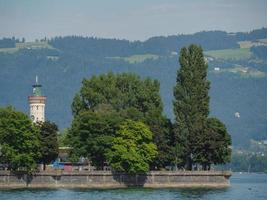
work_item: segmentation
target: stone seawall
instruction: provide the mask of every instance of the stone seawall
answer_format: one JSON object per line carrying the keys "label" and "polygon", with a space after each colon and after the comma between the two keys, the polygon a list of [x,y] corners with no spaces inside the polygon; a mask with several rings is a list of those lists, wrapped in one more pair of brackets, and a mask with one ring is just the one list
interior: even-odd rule
{"label": "stone seawall", "polygon": [[80,172],[44,172],[34,173],[30,175],[23,173],[17,173],[6,171],[0,171],[0,188],[27,188],[25,187],[34,188],[116,188],[131,187],[164,188],[173,188],[196,187],[214,187],[212,188],[226,187],[230,187],[229,177],[231,176],[231,172],[223,172],[215,171],[211,172],[203,171],[191,171],[163,172],[154,171],[146,174],[136,174],[132,175],[123,173],[115,173],[104,171]]}

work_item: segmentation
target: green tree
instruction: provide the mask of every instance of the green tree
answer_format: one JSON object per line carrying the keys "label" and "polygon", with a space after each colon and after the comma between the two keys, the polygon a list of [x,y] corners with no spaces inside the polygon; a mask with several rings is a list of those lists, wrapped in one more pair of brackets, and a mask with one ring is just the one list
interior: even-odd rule
{"label": "green tree", "polygon": [[97,109],[99,105],[110,105],[114,110],[119,111],[131,108],[135,108],[146,116],[152,114],[156,114],[160,115],[162,113],[163,107],[160,95],[159,93],[160,85],[158,81],[149,79],[142,80],[139,76],[132,74],[125,74],[127,73],[117,74],[110,73],[98,76],[94,76],[90,79],[83,79],[82,86],[80,91],[75,97],[72,106],[72,110],[74,115],[78,113],[83,110],[93,110]]}
{"label": "green tree", "polygon": [[58,145],[60,147],[65,147],[69,145],[68,136],[68,131],[70,130],[66,129],[61,130],[57,135]]}
{"label": "green tree", "polygon": [[112,146],[107,153],[107,157],[108,163],[112,166],[113,170],[126,172],[128,173],[132,173],[145,172],[149,171],[149,164],[152,163],[157,153],[156,146],[152,142],[152,134],[148,127],[143,123],[130,120],[126,120],[120,127],[116,134],[116,137],[113,138]]}
{"label": "green tree", "polygon": [[179,167],[180,167],[184,165],[185,164],[183,158],[183,152],[184,150],[182,145],[178,143],[176,145],[175,143],[175,147],[174,145],[171,150],[172,150],[172,155],[171,153],[172,158],[172,162],[171,162],[174,166],[176,171],[178,168]]}
{"label": "green tree", "polygon": [[81,157],[86,157],[90,159],[97,168],[102,169],[105,163],[106,159],[105,155],[108,149],[111,148],[111,144],[116,131],[117,131],[122,120],[122,119],[117,112],[109,112],[107,113],[95,112],[88,110],[90,111],[84,111],[75,116],[68,134],[68,140],[73,149],[71,152],[71,160],[76,161]]}
{"label": "green tree", "polygon": [[153,143],[157,144],[157,149],[158,153],[151,166],[155,169],[161,169],[168,165],[170,165],[172,161],[172,155],[173,137],[172,124],[170,120],[165,117],[161,116],[158,116],[154,115],[156,116],[151,116],[146,118],[144,122],[149,126],[153,134]]}
{"label": "green tree", "polygon": [[[116,111],[123,119],[130,119],[143,122],[149,126],[153,134],[153,142],[157,145],[159,153],[158,152],[158,157],[153,164],[154,167],[163,167],[170,161],[171,141],[171,122],[163,116],[163,106],[160,95],[160,85],[158,81],[147,78],[143,80],[138,76],[133,74],[125,74],[127,73],[117,74],[110,73],[98,76],[94,76],[90,79],[84,79],[79,93],[75,97],[72,104],[72,108],[74,119],[77,118],[76,122],[72,125],[77,127],[77,132],[80,126],[79,123],[84,121],[80,119],[83,115],[78,114],[87,111],[99,113],[103,116]],[[98,127],[91,127],[91,132],[97,132],[97,135],[102,135],[99,130],[92,130]],[[93,149],[90,148],[85,151],[90,151]],[[69,134],[73,134],[71,130]],[[88,152],[89,154],[93,154],[92,152]]]}
{"label": "green tree", "polygon": [[202,168],[205,170],[209,170],[211,164],[224,164],[231,161],[231,151],[230,147],[231,143],[231,138],[227,131],[227,130],[224,124],[219,120],[215,118],[208,118],[207,123],[207,127],[201,139],[200,144],[197,151],[196,156],[199,163],[202,164]]}
{"label": "green tree", "polygon": [[209,82],[207,79],[207,64],[205,64],[203,52],[201,47],[195,45],[191,45],[187,48],[182,48],[180,52],[179,63],[180,61],[180,68],[177,73],[176,85],[174,89],[174,95],[175,99],[173,103],[174,105],[175,123],[174,128],[176,140],[176,143],[179,143],[183,145],[184,152],[182,156],[185,161],[187,170],[192,170],[192,165],[196,160],[196,152],[199,147],[199,141],[203,135],[205,128],[207,124],[207,119],[209,112],[209,98],[208,94],[209,88]]}
{"label": "green tree", "polygon": [[58,156],[58,143],[57,136],[58,128],[56,124],[52,122],[46,121],[44,122],[38,122],[38,124],[37,124],[40,130],[40,134],[41,152],[41,156],[40,160],[44,165],[44,170],[46,169],[46,165],[50,163],[55,160]]}
{"label": "green tree", "polygon": [[40,157],[40,148],[39,133],[38,129],[32,122],[28,117],[28,116],[21,112],[15,111],[15,109],[11,107],[5,108],[0,108],[0,139],[1,153],[0,157],[1,163],[5,163],[8,164],[10,169],[15,170],[22,170],[31,171],[35,169],[37,165],[36,164]]}

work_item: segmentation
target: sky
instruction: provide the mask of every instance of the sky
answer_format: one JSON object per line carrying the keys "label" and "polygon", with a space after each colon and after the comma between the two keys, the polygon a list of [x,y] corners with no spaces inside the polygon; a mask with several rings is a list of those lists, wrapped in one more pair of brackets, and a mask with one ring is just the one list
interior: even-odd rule
{"label": "sky", "polygon": [[25,37],[27,41],[31,41],[46,37],[50,38],[55,36],[76,35],[135,40],[145,40],[152,36],[185,34],[211,30],[221,30],[229,32],[246,32],[263,27],[267,27],[267,0],[127,0],[24,0],[0,0],[0,38],[13,36],[21,38]]}

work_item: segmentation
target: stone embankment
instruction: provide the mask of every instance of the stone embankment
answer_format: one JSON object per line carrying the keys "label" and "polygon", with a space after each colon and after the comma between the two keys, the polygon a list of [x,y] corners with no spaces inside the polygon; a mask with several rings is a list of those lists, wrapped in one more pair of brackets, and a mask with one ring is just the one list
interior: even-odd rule
{"label": "stone embankment", "polygon": [[108,171],[99,171],[67,172],[63,171],[45,172],[41,172],[30,174],[19,172],[0,171],[0,188],[76,188],[117,188],[132,187],[159,188],[174,188],[197,187],[220,188],[230,186],[229,177],[231,176],[231,172],[212,171],[184,171],[170,172],[154,171],[144,174],[135,174],[115,173]]}

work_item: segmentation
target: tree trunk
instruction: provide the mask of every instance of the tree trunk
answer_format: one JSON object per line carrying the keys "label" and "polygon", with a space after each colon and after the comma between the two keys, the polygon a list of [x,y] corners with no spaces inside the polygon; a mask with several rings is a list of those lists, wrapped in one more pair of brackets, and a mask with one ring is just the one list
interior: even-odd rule
{"label": "tree trunk", "polygon": [[186,165],[186,169],[192,171],[192,160],[190,154],[188,157],[187,155]]}
{"label": "tree trunk", "polygon": [[202,167],[205,172],[207,169],[207,164],[205,163],[201,165],[203,166]]}

